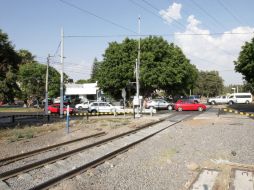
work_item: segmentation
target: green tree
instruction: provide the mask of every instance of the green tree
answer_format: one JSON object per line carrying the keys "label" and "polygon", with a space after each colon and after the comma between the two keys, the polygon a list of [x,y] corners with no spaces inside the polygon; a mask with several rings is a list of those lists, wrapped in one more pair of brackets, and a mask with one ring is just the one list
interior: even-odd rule
{"label": "green tree", "polygon": [[0,30],[0,100],[11,102],[13,102],[15,96],[20,90],[16,82],[17,78],[18,67],[21,61],[21,60],[17,53],[14,49],[14,47],[9,40],[7,34],[2,32],[1,28]]}
{"label": "green tree", "polygon": [[196,83],[194,90],[194,93],[197,94],[209,97],[219,95],[223,92],[224,85],[223,87],[223,80],[219,75],[218,71],[200,71]]}
{"label": "green tree", "polygon": [[20,55],[21,60],[21,64],[25,64],[35,62],[35,57],[36,56],[32,55],[32,53],[27,50],[23,49],[20,49],[18,52],[19,57]]}
{"label": "green tree", "polygon": [[100,62],[96,59],[98,58],[95,58],[93,63],[92,70],[90,78],[90,82],[94,82],[98,81],[98,76],[100,71],[100,67],[102,62]]}
{"label": "green tree", "polygon": [[224,86],[223,93],[225,94],[229,94],[234,92],[235,91],[231,88],[235,88],[236,89],[235,92],[237,92],[236,90],[238,89],[238,92],[243,92],[245,91],[246,87],[245,85],[237,85],[229,84],[231,85]]}
{"label": "green tree", "polygon": [[254,92],[254,89],[252,88],[254,85],[254,38],[250,41],[252,42],[246,42],[244,46],[242,46],[242,48],[238,58],[237,61],[234,61],[235,66],[235,70],[243,75],[248,84],[247,86],[249,87],[252,92]]}
{"label": "green tree", "polygon": [[[180,91],[184,92],[194,85],[194,83],[197,77],[197,70],[184,55],[179,47],[169,43],[161,37],[153,37],[151,36],[141,40],[141,52],[140,75],[140,86],[141,94],[145,96],[151,95],[152,92],[157,89],[164,90],[168,93],[175,93]],[[98,81],[100,88],[102,88],[104,92],[109,94],[116,98],[121,98],[121,89],[127,87],[130,83],[135,81],[134,67],[137,54],[138,41],[133,39],[126,38],[122,43],[112,42],[110,43],[103,56],[103,60],[100,66],[100,71],[98,77]]]}
{"label": "green tree", "polygon": [[[31,96],[35,97],[39,97],[43,99],[45,95],[45,91],[46,71],[46,65],[44,65],[34,62],[26,64],[20,66],[19,73],[19,82],[23,93],[23,97],[27,97]],[[59,96],[60,92],[60,74],[53,67],[49,67],[49,97],[55,97]]]}

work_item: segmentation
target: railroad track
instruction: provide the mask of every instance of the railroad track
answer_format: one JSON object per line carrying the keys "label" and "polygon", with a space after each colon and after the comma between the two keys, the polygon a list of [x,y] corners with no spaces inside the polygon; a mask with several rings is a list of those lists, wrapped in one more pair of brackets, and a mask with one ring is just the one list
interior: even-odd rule
{"label": "railroad track", "polygon": [[[172,114],[169,118],[165,118],[149,125],[145,125],[139,128],[116,136],[101,140],[85,146],[44,159],[35,161],[35,162],[26,164],[26,163],[21,166],[15,167],[7,171],[0,173],[0,189],[6,190],[17,189],[47,189],[63,180],[63,179],[70,178],[92,167],[94,167],[119,154],[126,151],[133,146],[180,122],[194,116],[192,115],[187,115],[179,114],[181,115]],[[7,165],[8,165],[14,161],[6,161]],[[0,169],[6,167],[6,165],[2,165]]]}

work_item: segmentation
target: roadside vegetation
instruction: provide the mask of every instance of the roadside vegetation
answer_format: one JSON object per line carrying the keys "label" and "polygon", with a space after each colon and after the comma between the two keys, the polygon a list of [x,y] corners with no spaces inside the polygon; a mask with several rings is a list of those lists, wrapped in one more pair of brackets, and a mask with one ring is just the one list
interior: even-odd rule
{"label": "roadside vegetation", "polygon": [[[197,69],[194,62],[193,64],[178,46],[169,42],[161,37],[154,36],[150,36],[141,39],[140,88],[140,94],[146,98],[156,91],[165,91],[165,96],[174,95],[189,95],[189,93],[206,96],[215,96],[225,92],[228,88],[223,85],[223,80],[219,75],[219,71],[202,71]],[[29,98],[44,99],[46,76],[46,65],[36,61],[36,56],[27,50],[23,49],[15,50],[15,45],[9,40],[8,35],[0,29],[0,105],[4,103],[14,103],[15,99],[24,101]],[[117,99],[121,98],[121,90],[125,88],[127,95],[127,100],[134,96],[136,92],[135,81],[135,71],[134,67],[137,55],[138,40],[126,38],[121,42],[110,42],[103,55],[103,59],[99,62],[95,57],[90,78],[91,79],[81,79],[75,83],[79,84],[98,81],[98,86],[107,96]],[[254,65],[254,38],[249,42],[245,42],[240,53],[238,58],[235,62],[235,70],[243,75],[246,82],[242,89],[246,91],[254,92],[254,81],[253,77]],[[60,73],[54,67],[49,67],[49,88],[48,92],[50,98],[59,96]],[[73,81],[64,73],[64,82]]]}
{"label": "roadside vegetation", "polygon": [[[20,127],[0,129],[0,140],[6,140],[10,142],[13,142],[26,139],[29,139],[59,130],[65,130],[66,125],[65,121],[61,121],[63,122],[57,122],[41,125],[26,125],[22,127]],[[119,119],[113,118],[102,118],[98,119],[94,118],[92,118],[88,120],[85,119],[73,120],[70,122],[70,126],[71,130],[76,130],[74,131],[84,128],[90,128],[95,129],[99,131],[104,131],[117,129],[121,127],[129,126],[131,127],[135,127],[131,118],[117,118]]]}
{"label": "roadside vegetation", "polygon": [[7,112],[5,113],[10,112],[36,112],[34,113],[38,112],[42,112],[43,110],[44,109],[32,108],[16,107],[0,107],[0,112]]}

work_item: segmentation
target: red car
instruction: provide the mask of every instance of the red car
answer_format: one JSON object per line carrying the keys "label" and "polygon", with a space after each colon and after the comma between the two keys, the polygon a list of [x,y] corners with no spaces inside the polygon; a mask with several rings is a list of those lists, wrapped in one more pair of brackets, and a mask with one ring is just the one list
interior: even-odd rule
{"label": "red car", "polygon": [[[49,105],[48,107],[48,111],[49,115],[51,113],[58,113],[59,115],[60,111],[60,104],[51,104],[53,105]],[[75,109],[70,107],[69,108],[69,112],[70,114],[75,113]],[[67,112],[67,106],[64,105],[63,108],[63,113],[66,114]]]}
{"label": "red car", "polygon": [[188,100],[179,100],[175,103],[174,108],[175,110],[180,111],[186,110],[193,111],[197,110],[198,111],[202,111],[206,110],[206,105],[202,104],[203,103],[198,103]]}

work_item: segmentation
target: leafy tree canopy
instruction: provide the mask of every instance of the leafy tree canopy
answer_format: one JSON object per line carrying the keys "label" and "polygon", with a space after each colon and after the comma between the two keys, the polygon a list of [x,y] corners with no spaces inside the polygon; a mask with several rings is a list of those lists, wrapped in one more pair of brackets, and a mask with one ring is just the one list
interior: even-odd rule
{"label": "leafy tree canopy", "polygon": [[[153,37],[151,36],[141,40],[141,52],[140,75],[140,86],[141,94],[148,97],[156,89],[164,90],[169,93],[174,93],[188,90],[189,88],[193,86],[197,76],[197,70],[194,65],[190,64],[190,61],[185,56],[179,47],[169,43],[161,37]],[[100,87],[104,92],[109,94],[116,98],[121,97],[121,89],[130,85],[130,82],[135,82],[135,75],[134,70],[138,49],[138,41],[133,39],[126,38],[122,43],[112,42],[110,43],[103,56],[103,60],[100,65],[100,71],[98,77],[98,82]]]}
{"label": "leafy tree canopy", "polygon": [[234,61],[235,66],[235,70],[243,75],[245,80],[250,84],[246,85],[251,88],[249,89],[253,92],[254,91],[253,86],[254,88],[254,38],[250,41],[252,42],[246,42],[244,46],[243,45],[237,61]]}
{"label": "leafy tree canopy", "polygon": [[100,67],[102,62],[100,62],[96,59],[98,58],[95,58],[93,64],[92,69],[91,76],[89,81],[91,82],[95,82],[98,81],[99,74],[100,70]]}
{"label": "leafy tree canopy", "polygon": [[208,97],[215,96],[222,94],[224,86],[223,85],[223,80],[219,75],[218,71],[200,71],[196,83],[194,90],[194,93],[197,94]]}
{"label": "leafy tree canopy", "polygon": [[20,91],[20,90],[16,82],[17,78],[18,67],[21,61],[20,57],[18,55],[14,49],[14,47],[9,40],[7,34],[2,32],[1,28],[0,31],[0,100],[6,101],[9,102],[13,102],[14,100],[15,94]]}
{"label": "leafy tree canopy", "polygon": [[20,55],[21,60],[21,64],[25,64],[35,62],[35,57],[36,56],[32,55],[32,53],[27,50],[23,49],[20,49],[18,52],[19,57]]}
{"label": "leafy tree canopy", "polygon": [[[45,94],[46,71],[46,65],[44,65],[34,62],[26,64],[20,66],[19,73],[19,81],[23,94],[24,97],[28,97],[32,96],[35,97],[44,98]],[[53,67],[49,67],[49,91],[48,93],[49,97],[55,97],[59,96],[60,92],[60,74]]]}
{"label": "leafy tree canopy", "polygon": [[92,82],[91,79],[86,79],[88,80],[84,79],[80,79],[76,81],[75,84],[80,84],[91,83]]}

